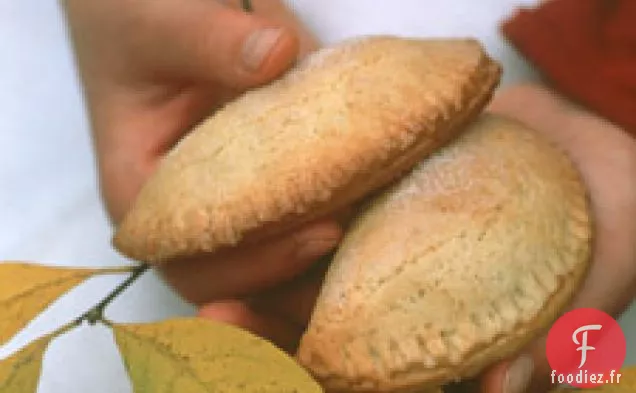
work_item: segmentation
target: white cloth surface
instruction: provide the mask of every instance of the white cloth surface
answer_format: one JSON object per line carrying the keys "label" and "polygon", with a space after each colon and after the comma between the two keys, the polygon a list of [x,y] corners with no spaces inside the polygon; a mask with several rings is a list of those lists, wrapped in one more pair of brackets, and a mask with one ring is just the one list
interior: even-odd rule
{"label": "white cloth surface", "polygon": [[[88,123],[63,18],[56,1],[0,1],[0,260],[22,260],[68,266],[117,266],[130,263],[112,250],[110,243],[111,230],[103,210],[99,196]],[[445,1],[423,0],[377,1],[361,0],[289,0],[290,4],[326,44],[355,35],[371,33],[388,33],[419,36],[475,36],[482,40],[492,55],[505,65],[503,84],[536,78],[535,73],[501,38],[496,25],[518,5],[535,4],[534,0],[449,0]],[[39,393],[127,393],[131,391],[123,367],[108,330],[97,326],[82,328],[54,341],[46,355]],[[192,315],[193,309],[183,302],[153,274],[148,274],[121,296],[108,310],[108,316],[115,321],[150,321],[178,315]],[[26,330],[0,350],[0,357],[4,357],[38,336],[73,318],[90,307],[121,280],[121,276],[95,278],[75,290],[30,324]],[[629,338],[628,363],[636,363],[636,310],[631,310],[621,321]]]}

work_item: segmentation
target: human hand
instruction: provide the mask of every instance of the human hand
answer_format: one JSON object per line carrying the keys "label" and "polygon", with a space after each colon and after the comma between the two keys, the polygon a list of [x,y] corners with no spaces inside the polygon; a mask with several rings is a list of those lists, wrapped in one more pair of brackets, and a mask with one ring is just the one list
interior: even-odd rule
{"label": "human hand", "polygon": [[145,180],[154,170],[161,157],[195,124],[217,108],[247,89],[269,82],[287,69],[297,57],[315,49],[317,43],[309,33],[300,29],[297,21],[280,1],[255,1],[255,14],[242,13],[238,0],[191,1],[187,4],[176,0],[87,2],[80,0],[63,0],[90,114],[100,174],[100,181],[107,209],[112,219],[117,223],[126,212]]}
{"label": "human hand", "polygon": [[[283,73],[296,59],[317,48],[318,42],[279,0],[254,0],[252,13],[242,12],[239,0],[213,0],[201,1],[159,0],[87,2],[83,0],[64,0],[64,4],[91,119],[102,195],[109,214],[115,224],[124,216],[145,181],[153,172],[163,156],[191,127],[217,108],[246,90],[270,81]],[[262,293],[296,277],[336,244],[340,236],[340,226],[332,220],[326,219],[301,229],[290,235],[253,247],[190,261],[178,261],[161,270],[167,281],[186,299],[198,305],[208,303],[204,315],[243,325],[284,345],[299,334],[297,326],[285,317],[294,310],[279,310],[281,315],[273,316],[273,312],[256,312],[242,300],[248,296],[266,300]],[[302,291],[302,284],[294,290]]]}
{"label": "human hand", "polygon": [[[502,90],[496,94],[488,110],[515,118],[525,123],[554,142],[568,153],[581,173],[590,193],[594,226],[594,241],[592,263],[587,279],[569,309],[586,307],[599,309],[615,317],[623,313],[636,296],[636,195],[636,141],[620,128],[570,103],[544,87],[536,85],[520,85]],[[545,353],[546,335],[534,341],[515,359],[498,364],[489,369],[480,379],[483,393],[543,393],[552,387],[550,383],[550,368]],[[525,384],[529,384],[527,389],[523,390]]]}

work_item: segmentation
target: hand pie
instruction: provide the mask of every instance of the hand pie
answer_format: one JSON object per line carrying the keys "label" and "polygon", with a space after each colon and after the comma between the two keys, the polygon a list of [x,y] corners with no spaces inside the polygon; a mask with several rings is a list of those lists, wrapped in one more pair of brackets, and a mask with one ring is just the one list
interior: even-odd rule
{"label": "hand pie", "polygon": [[590,256],[592,229],[587,193],[578,172],[564,153],[518,122],[499,116],[483,113],[458,138],[418,164],[410,173],[370,202],[354,220],[329,267],[308,328],[301,341],[297,358],[331,392],[422,392],[450,382],[472,377],[492,363],[514,354],[551,324],[570,301],[586,273]]}
{"label": "hand pie", "polygon": [[119,251],[136,260],[158,263],[272,236],[345,207],[395,180],[417,162],[456,136],[486,105],[500,80],[500,65],[492,60],[477,41],[469,39],[416,39],[385,36],[371,36],[344,42],[311,55],[279,80],[246,93],[197,125],[165,158],[157,170],[147,182],[114,236],[114,245]]}

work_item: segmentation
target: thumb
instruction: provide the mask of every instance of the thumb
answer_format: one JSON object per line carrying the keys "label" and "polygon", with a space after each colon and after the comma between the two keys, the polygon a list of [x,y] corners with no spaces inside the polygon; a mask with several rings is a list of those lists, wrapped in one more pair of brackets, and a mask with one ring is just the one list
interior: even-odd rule
{"label": "thumb", "polygon": [[157,38],[159,61],[168,75],[174,78],[221,85],[234,89],[245,89],[268,82],[283,73],[295,61],[299,48],[299,39],[291,28],[269,20],[261,16],[230,8],[217,1],[190,2],[187,7],[178,6],[167,19],[163,17],[162,26],[155,30],[159,32]]}

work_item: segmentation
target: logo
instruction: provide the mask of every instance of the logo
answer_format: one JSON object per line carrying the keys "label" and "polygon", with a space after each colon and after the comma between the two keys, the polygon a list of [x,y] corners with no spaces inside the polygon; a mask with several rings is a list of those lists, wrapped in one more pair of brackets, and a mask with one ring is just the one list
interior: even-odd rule
{"label": "logo", "polygon": [[617,321],[607,314],[597,309],[581,308],[569,312],[559,318],[549,331],[546,344],[546,355],[552,370],[552,377],[553,383],[565,384],[580,388],[593,388],[605,384],[620,384],[620,371],[626,358],[626,341],[624,333]]}

